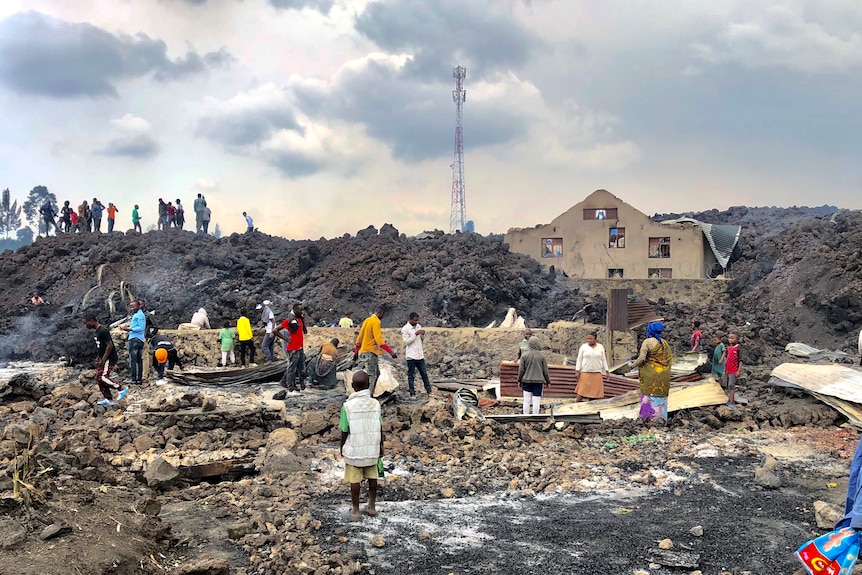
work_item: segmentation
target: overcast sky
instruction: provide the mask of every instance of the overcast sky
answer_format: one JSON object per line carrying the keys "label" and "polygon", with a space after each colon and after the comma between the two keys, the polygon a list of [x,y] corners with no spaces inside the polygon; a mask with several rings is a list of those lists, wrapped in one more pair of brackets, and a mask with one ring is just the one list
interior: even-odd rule
{"label": "overcast sky", "polygon": [[245,230],[241,212],[248,210],[261,230],[294,238],[331,237],[388,221],[407,234],[449,226],[454,117],[452,67],[467,67],[464,120],[467,214],[481,234],[545,223],[598,188],[605,188],[646,213],[726,208],[732,205],[833,205],[862,209],[862,4],[857,0],[723,0],[558,0],[374,0],[2,0],[0,10],[0,185],[22,201],[33,186],[46,185],[61,201],[97,198],[119,205],[120,229],[127,229],[131,204],[140,203],[145,227],[155,221],[157,198],[190,200],[203,192],[223,231]]}

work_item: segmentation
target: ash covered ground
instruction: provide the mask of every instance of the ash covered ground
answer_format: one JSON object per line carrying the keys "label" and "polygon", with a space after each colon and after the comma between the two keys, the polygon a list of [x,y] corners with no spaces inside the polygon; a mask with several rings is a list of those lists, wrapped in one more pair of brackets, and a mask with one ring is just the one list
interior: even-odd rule
{"label": "ash covered ground", "polygon": [[[499,239],[435,234],[426,239],[405,238],[390,226],[339,239],[296,242],[254,233],[217,239],[179,232],[52,238],[0,257],[3,356],[67,362],[15,371],[0,379],[0,574],[150,574],[545,573],[549,570],[577,573],[793,573],[793,549],[822,530],[815,525],[814,500],[841,505],[857,433],[841,427],[846,418],[806,395],[767,387],[769,369],[790,358],[781,351],[789,340],[852,352],[862,315],[859,297],[862,215],[809,209],[740,208],[698,215],[703,221],[744,224],[741,249],[725,294],[683,297],[657,281],[647,293],[681,343],[694,316],[715,332],[741,331],[747,356],[742,389],[750,404],[733,411],[721,406],[674,413],[668,426],[657,428],[626,420],[586,426],[455,421],[445,392],[414,402],[400,397],[384,406],[388,477],[380,492],[379,517],[347,522],[347,492],[340,480],[337,422],[343,392],[318,390],[273,403],[276,384],[234,389],[150,385],[133,389],[127,401],[113,410],[93,406],[100,396],[91,381],[91,337],[79,322],[83,311],[95,311],[104,323],[124,317],[126,296],[146,298],[164,326],[178,324],[203,305],[216,325],[266,297],[282,312],[296,299],[305,301],[311,320],[331,320],[348,311],[359,321],[380,300],[392,307],[385,326],[398,327],[407,311],[416,309],[428,326],[483,326],[515,306],[536,328],[572,316],[588,305],[585,320],[603,321],[604,297],[569,278],[551,278],[534,261],[509,253]],[[521,337],[515,331],[492,342],[466,334],[455,349],[429,350],[446,369],[430,365],[432,378],[494,375],[500,352]],[[654,562],[659,540],[672,539],[673,551],[698,555],[697,567],[669,568]],[[206,479],[190,478],[187,470],[228,460],[236,465]],[[9,497],[16,476],[27,480],[25,506]],[[778,462],[767,482],[754,473],[769,454]],[[36,308],[26,305],[27,293],[36,290],[50,303]],[[52,524],[71,529],[43,541],[39,535]],[[514,413],[519,406],[499,405],[491,412]]]}

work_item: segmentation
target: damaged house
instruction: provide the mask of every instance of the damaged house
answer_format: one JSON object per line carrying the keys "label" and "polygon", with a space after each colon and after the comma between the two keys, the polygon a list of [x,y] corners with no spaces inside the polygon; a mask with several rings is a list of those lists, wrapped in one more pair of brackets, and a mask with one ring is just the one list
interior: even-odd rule
{"label": "damaged house", "polygon": [[662,222],[657,222],[606,190],[597,190],[549,223],[531,228],[510,228],[504,237],[511,252],[526,254],[573,277],[589,279],[622,278],[641,279],[691,279],[712,278],[724,274],[742,229],[738,226],[708,224],[688,218]]}

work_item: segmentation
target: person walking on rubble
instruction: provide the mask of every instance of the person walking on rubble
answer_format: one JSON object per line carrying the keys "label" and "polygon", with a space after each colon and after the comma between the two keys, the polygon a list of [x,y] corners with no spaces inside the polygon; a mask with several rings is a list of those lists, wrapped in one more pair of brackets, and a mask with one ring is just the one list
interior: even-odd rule
{"label": "person walking on rubble", "polygon": [[647,324],[647,337],[641,345],[639,354],[636,358],[626,361],[630,368],[638,367],[640,384],[640,405],[639,416],[643,421],[667,420],[668,398],[673,357],[671,348],[667,341],[661,337],[664,327],[663,323],[657,321]]}
{"label": "person walking on rubble", "polygon": [[540,343],[537,337],[531,336],[528,342],[528,350],[520,358],[518,382],[523,392],[523,415],[529,415],[531,406],[533,414],[539,415],[540,409],[543,387],[550,384],[549,372],[546,358],[540,348]]}
{"label": "person walking on rubble", "polygon": [[532,331],[530,328],[526,328],[523,332],[523,340],[519,343],[518,348],[517,359],[520,360],[523,354],[529,350],[529,341],[532,336]]}
{"label": "person walking on rubble", "polygon": [[254,230],[254,225],[252,217],[245,212],[241,212],[245,220],[247,227],[246,233],[252,233]]}
{"label": "person walking on rubble", "polygon": [[265,331],[262,343],[262,349],[266,362],[271,362],[275,360],[274,351],[275,333],[274,335],[275,321],[275,316],[270,306],[272,302],[269,300],[264,300],[263,303],[256,306],[256,310],[261,310],[261,321]]}
{"label": "person walking on rubble", "polygon": [[139,207],[136,203],[133,209],[131,215],[133,226],[133,230],[139,232],[137,233],[142,233],[141,221],[139,213]]}
{"label": "person walking on rubble", "polygon": [[87,313],[84,317],[84,322],[87,328],[95,331],[94,339],[96,344],[98,355],[95,361],[95,378],[99,388],[105,399],[99,401],[97,405],[114,405],[113,396],[113,391],[118,391],[117,401],[123,400],[129,390],[128,386],[122,387],[117,383],[110,379],[110,375],[118,360],[118,355],[108,328],[100,324],[93,313]]}
{"label": "person walking on rubble", "polygon": [[123,331],[128,332],[128,347],[131,376],[127,383],[141,384],[143,380],[143,350],[146,326],[146,317],[138,300],[135,300],[130,303],[130,311],[132,315],[130,323],[118,327]]}
{"label": "person walking on rubble", "polygon": [[592,332],[586,336],[586,341],[579,349],[576,364],[576,375],[578,379],[575,402],[578,402],[585,398],[592,399],[602,399],[604,395],[603,377],[609,374],[609,369],[605,349],[602,344],[597,343],[597,332]]}
{"label": "person walking on rubble", "polygon": [[240,359],[241,367],[246,367],[246,352],[249,352],[249,364],[254,365],[254,358],[255,352],[253,340],[253,332],[249,318],[243,313],[238,317],[236,330],[240,348]]}
{"label": "person walking on rubble", "polygon": [[379,358],[383,351],[388,352],[393,359],[397,359],[397,353],[387,345],[383,337],[381,327],[381,321],[385,314],[385,309],[384,305],[378,305],[373,314],[363,321],[354,348],[354,361],[359,360],[361,368],[368,374],[370,383],[370,392],[373,398],[377,380],[379,376]]}
{"label": "person walking on rubble", "polygon": [[407,323],[402,327],[401,334],[403,340],[405,344],[405,356],[408,369],[407,377],[409,393],[412,398],[416,395],[414,386],[415,376],[415,372],[418,370],[425,388],[426,394],[430,395],[432,391],[431,385],[427,374],[426,363],[424,358],[423,345],[423,339],[426,332],[419,323],[419,314],[415,312],[411,312]]}
{"label": "person walking on rubble", "polygon": [[[275,332],[278,337],[286,342],[285,350],[287,355],[288,365],[281,380],[281,385],[287,388],[288,392],[297,392],[305,389],[305,375],[304,335],[308,332],[303,315],[303,307],[301,303],[295,303],[287,317],[280,325],[280,329]],[[288,332],[287,338],[283,334],[283,330]]]}
{"label": "person walking on rubble", "polygon": [[368,502],[365,510],[366,514],[373,517],[377,515],[376,500],[379,474],[378,465],[384,453],[381,410],[379,402],[371,396],[369,375],[363,371],[353,373],[352,382],[353,391],[341,408],[339,427],[341,431],[340,451],[345,463],[344,481],[350,484],[351,502],[350,519],[357,520],[361,518],[359,503],[362,479],[368,480]]}

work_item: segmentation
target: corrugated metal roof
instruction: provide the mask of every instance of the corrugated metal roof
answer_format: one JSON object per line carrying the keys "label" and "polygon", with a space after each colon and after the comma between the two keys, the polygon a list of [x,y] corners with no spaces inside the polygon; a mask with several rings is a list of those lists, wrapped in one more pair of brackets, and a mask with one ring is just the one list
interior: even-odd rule
{"label": "corrugated metal roof", "polygon": [[659,321],[663,319],[657,315],[653,306],[646,301],[630,301],[627,306],[628,310],[627,314],[628,329],[633,329],[653,321]]}
{"label": "corrugated metal roof", "polygon": [[661,222],[663,224],[677,224],[690,223],[699,225],[717,261],[723,268],[727,268],[732,253],[738,242],[741,232],[741,226],[727,225],[716,225],[702,222],[691,218],[686,217],[673,220],[669,220]]}

